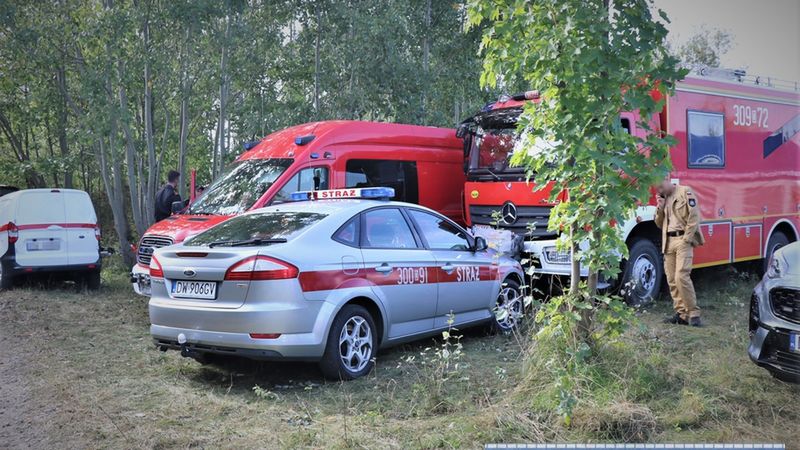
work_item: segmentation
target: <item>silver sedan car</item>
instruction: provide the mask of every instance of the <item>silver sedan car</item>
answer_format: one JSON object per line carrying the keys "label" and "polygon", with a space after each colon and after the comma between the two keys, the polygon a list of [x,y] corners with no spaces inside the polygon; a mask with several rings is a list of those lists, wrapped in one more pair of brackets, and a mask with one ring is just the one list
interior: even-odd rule
{"label": "silver sedan car", "polygon": [[487,324],[500,332],[513,329],[525,310],[521,287],[524,275],[518,262],[489,250],[483,238],[475,238],[444,216],[421,206],[379,199],[394,194],[389,188],[365,188],[299,193],[299,198],[319,198],[263,208],[228,220],[179,244],[156,250],[150,264],[152,288],[149,310],[152,337],[160,350],[177,349],[185,356],[201,360],[213,354],[236,355],[256,359],[291,359],[319,361],[323,374],[330,379],[354,379],[371,371],[377,349],[436,334],[452,326],[460,328]]}

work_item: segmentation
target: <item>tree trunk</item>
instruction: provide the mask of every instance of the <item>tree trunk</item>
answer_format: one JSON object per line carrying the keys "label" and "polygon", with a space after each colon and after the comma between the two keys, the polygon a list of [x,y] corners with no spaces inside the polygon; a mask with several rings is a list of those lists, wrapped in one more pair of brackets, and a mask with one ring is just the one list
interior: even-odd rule
{"label": "tree trunk", "polygon": [[[184,41],[183,50],[181,53],[181,96],[180,117],[179,146],[178,171],[183,175],[186,171],[186,154],[188,138],[189,124],[189,106],[190,88],[188,70],[189,49],[190,47],[189,43],[191,39],[191,25],[186,29],[186,36]],[[187,196],[185,190],[185,183],[180,183],[178,189],[181,198],[189,198],[191,193]]]}
{"label": "tree trunk", "polygon": [[[69,151],[67,136],[67,105],[65,96],[63,94],[58,106],[58,140],[62,159],[66,163],[66,167],[63,176],[65,188],[73,188],[73,176],[71,166],[68,161]],[[56,71],[56,82],[58,82],[59,92],[67,92],[66,70],[62,64]]]}
{"label": "tree trunk", "polygon": [[319,119],[320,115],[320,56],[321,34],[321,10],[319,2],[315,2],[316,26],[317,26],[315,42],[315,59],[314,82],[314,98],[313,103],[315,118]]}
{"label": "tree trunk", "polygon": [[228,90],[229,85],[228,80],[228,64],[229,42],[231,30],[230,16],[228,13],[225,18],[225,28],[221,52],[220,65],[220,69],[219,114],[217,128],[217,145],[216,154],[212,168],[212,179],[222,172],[224,168],[226,136],[226,130]]}
{"label": "tree trunk", "polygon": [[146,222],[148,225],[154,221],[154,216],[155,212],[154,203],[158,173],[156,156],[153,120],[152,78],[150,56],[150,39],[149,6],[147,14],[146,12],[142,28],[142,36],[145,54],[144,71],[144,125],[148,167],[147,174],[147,181],[145,185],[145,201],[144,208],[146,212]]}
{"label": "tree trunk", "polygon": [[419,122],[421,124],[427,124],[426,115],[427,87],[429,83],[430,38],[431,30],[431,0],[427,0],[424,19],[425,28],[423,42],[423,79],[421,85],[420,117]]}

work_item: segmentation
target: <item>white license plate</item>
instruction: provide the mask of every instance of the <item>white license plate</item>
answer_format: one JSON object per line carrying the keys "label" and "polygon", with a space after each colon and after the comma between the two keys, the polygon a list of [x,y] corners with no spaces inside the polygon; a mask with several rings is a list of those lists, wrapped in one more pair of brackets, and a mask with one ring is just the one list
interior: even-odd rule
{"label": "white license plate", "polygon": [[798,353],[800,353],[800,334],[796,333],[789,333],[789,343],[790,351]]}
{"label": "white license plate", "polygon": [[175,280],[172,285],[172,295],[175,297],[186,298],[209,299],[216,299],[217,282],[195,281],[191,281]]}
{"label": "white license plate", "polygon": [[26,243],[26,251],[54,251],[60,249],[60,239],[45,239],[43,240],[28,240]]}

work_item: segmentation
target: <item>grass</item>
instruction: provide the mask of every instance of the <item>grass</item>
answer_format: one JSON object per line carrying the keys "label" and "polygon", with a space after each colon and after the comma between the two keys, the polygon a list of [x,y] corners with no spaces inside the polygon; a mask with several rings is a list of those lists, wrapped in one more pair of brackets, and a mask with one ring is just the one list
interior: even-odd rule
{"label": "grass", "polygon": [[553,384],[528,335],[504,337],[469,331],[459,340],[463,346],[457,368],[444,383],[434,380],[441,363],[432,353],[443,342],[427,340],[380,353],[376,369],[364,379],[345,383],[325,382],[314,364],[234,361],[221,366],[203,366],[174,352],[160,353],[149,338],[146,300],[131,293],[123,274],[104,273],[104,287],[95,294],[69,287],[27,287],[0,293],[0,382],[0,441],[11,447],[172,448],[202,447],[207,448],[479,448],[486,442],[597,441],[698,442],[782,442],[796,449],[800,420],[800,386],[777,382],[747,359],[747,301],[756,276],[731,268],[697,270],[694,277],[707,326],[702,329],[662,325],[659,320],[670,312],[665,301],[639,314],[644,329],[631,330],[622,342],[606,348],[582,384],[573,424],[566,428],[554,413]]}

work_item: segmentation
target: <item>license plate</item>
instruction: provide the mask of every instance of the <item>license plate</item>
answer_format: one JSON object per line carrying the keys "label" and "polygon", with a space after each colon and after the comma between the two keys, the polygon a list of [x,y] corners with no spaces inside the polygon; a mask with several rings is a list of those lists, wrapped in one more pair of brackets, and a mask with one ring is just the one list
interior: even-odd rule
{"label": "license plate", "polygon": [[789,333],[789,343],[790,351],[797,353],[800,353],[800,334],[796,333]]}
{"label": "license plate", "polygon": [[216,299],[217,282],[191,281],[176,280],[172,285],[172,293],[174,297],[205,299]]}
{"label": "license plate", "polygon": [[26,247],[27,251],[54,251],[60,249],[60,239],[47,239],[45,240],[28,240],[26,243]]}

